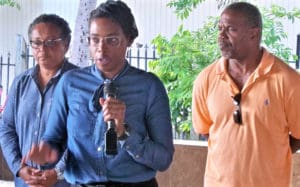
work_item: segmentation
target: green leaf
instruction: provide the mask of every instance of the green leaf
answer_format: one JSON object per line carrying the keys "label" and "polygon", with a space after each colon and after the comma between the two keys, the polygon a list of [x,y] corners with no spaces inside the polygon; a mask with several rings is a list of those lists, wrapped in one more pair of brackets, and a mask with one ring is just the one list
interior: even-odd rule
{"label": "green leaf", "polygon": [[[217,42],[218,31],[217,26],[220,17],[209,17],[202,27],[195,31],[191,31],[184,29],[183,25],[180,25],[176,33],[169,39],[163,36],[159,35],[151,41],[156,46],[159,57],[159,59],[151,61],[149,64],[149,69],[160,77],[166,88],[170,100],[170,104],[172,119],[172,123],[176,132],[183,132],[187,138],[192,127],[191,114],[192,90],[194,80],[201,70],[220,57],[220,54]],[[284,42],[287,37],[286,33],[281,22],[284,18],[292,21],[295,19],[299,19],[299,10],[296,9],[288,13],[284,8],[273,5],[270,9],[262,8],[263,28],[262,45],[275,54],[287,62],[290,60],[296,60],[296,55],[292,54],[292,50],[286,46]],[[184,6],[184,3],[190,3],[198,1],[196,0],[181,0],[176,3],[182,2],[178,6]],[[175,3],[174,0],[169,3]],[[195,4],[191,4],[190,6],[195,6]]]}
{"label": "green leaf", "polygon": [[20,10],[20,5],[14,0],[0,0],[0,6],[5,6],[6,5],[11,7],[15,7]]}

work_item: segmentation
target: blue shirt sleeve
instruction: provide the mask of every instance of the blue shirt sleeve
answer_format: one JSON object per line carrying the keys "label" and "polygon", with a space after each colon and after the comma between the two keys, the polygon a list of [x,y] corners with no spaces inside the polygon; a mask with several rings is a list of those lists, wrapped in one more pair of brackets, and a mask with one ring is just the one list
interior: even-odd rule
{"label": "blue shirt sleeve", "polygon": [[154,80],[150,84],[148,95],[144,97],[147,99],[147,108],[145,116],[145,123],[148,133],[146,137],[141,136],[140,134],[134,131],[131,131],[129,136],[124,143],[122,147],[124,150],[125,148],[135,161],[156,170],[164,171],[168,168],[172,161],[174,150],[172,132],[172,128],[170,116],[169,101],[164,87],[160,80],[154,76]]}
{"label": "blue shirt sleeve", "polygon": [[16,176],[21,166],[22,155],[20,150],[19,145],[18,135],[16,134],[15,117],[16,97],[16,93],[17,79],[15,79],[10,89],[9,94],[6,101],[6,105],[4,110],[3,113],[3,118],[1,119],[0,128],[0,135],[1,147],[3,155],[7,162],[8,166],[15,176]]}
{"label": "blue shirt sleeve", "polygon": [[66,129],[66,124],[68,112],[67,109],[68,109],[67,104],[67,98],[66,89],[64,86],[65,80],[65,76],[62,76],[56,87],[55,91],[54,92],[54,100],[53,100],[51,109],[49,113],[49,117],[47,125],[52,127],[47,127],[45,131],[42,139],[47,142],[54,148],[59,152],[60,156],[62,156],[66,148],[66,140],[67,136]]}
{"label": "blue shirt sleeve", "polygon": [[126,105],[125,121],[131,127],[130,136],[123,142],[119,141],[118,148],[118,154],[114,156],[105,154],[105,133],[107,126],[104,121],[102,111],[95,111],[90,109],[89,104],[94,92],[97,88],[105,80],[95,66],[88,67],[65,73],[59,82],[56,88],[52,105],[43,139],[62,154],[65,146],[69,152],[66,164],[66,168],[64,175],[69,182],[74,183],[86,183],[112,181],[133,182],[144,181],[153,178],[158,170],[162,171],[167,169],[170,165],[172,161],[174,152],[171,121],[168,96],[162,83],[155,75],[130,67],[126,68],[120,75],[119,79],[114,81],[119,89],[117,98],[123,101]]}

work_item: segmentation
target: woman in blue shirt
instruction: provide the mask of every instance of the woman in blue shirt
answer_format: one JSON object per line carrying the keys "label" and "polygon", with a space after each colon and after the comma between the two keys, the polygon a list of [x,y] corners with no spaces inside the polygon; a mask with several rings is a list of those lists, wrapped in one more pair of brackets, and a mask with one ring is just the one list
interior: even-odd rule
{"label": "woman in blue shirt", "polygon": [[65,55],[69,47],[71,36],[71,31],[67,22],[62,18],[53,14],[43,14],[36,18],[30,25],[28,31],[28,35],[34,58],[37,64],[36,66],[22,73],[15,78],[10,88],[0,127],[0,138],[2,151],[9,167],[15,178],[15,186],[19,187],[31,185],[53,186],[71,186],[63,180],[58,181],[61,177],[62,172],[64,169],[64,156],[59,163],[42,167],[32,162],[23,163],[22,159],[28,152],[33,144],[39,143],[46,127],[45,127],[49,112],[53,99],[53,93],[58,81],[63,73],[76,67],[70,63],[65,59]]}
{"label": "woman in blue shirt", "polygon": [[[154,187],[158,185],[155,179],[156,172],[166,170],[171,163],[174,151],[168,96],[162,82],[153,74],[130,66],[125,58],[126,51],[138,35],[138,31],[131,11],[126,4],[120,1],[106,1],[91,12],[89,22],[89,33],[88,37],[90,52],[94,62],[92,66],[68,72],[62,78],[57,87],[46,131],[43,137],[44,142],[37,146],[33,146],[27,159],[43,164],[56,161],[62,153],[63,147],[67,146],[69,153],[65,174],[67,181],[78,186],[95,186],[99,185],[114,186],[134,186],[143,187],[149,186]],[[105,146],[114,142],[110,139],[106,141],[107,122],[113,121],[118,139],[116,154],[107,154]],[[107,79],[115,85],[116,91],[115,97],[103,98],[103,84]]]}

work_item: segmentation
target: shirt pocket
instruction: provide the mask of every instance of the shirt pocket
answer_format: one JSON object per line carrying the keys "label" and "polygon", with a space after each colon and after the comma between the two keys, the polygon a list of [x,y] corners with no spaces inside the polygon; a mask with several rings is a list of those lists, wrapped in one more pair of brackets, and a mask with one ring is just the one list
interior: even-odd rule
{"label": "shirt pocket", "polygon": [[126,116],[125,122],[129,124],[131,129],[135,129],[133,130],[142,136],[145,137],[149,136],[148,135],[148,133],[147,120],[148,120],[146,114],[145,109],[145,105],[137,103],[132,103],[134,104],[127,104],[126,107],[126,112],[125,116]]}
{"label": "shirt pocket", "polygon": [[73,97],[71,97],[69,107],[70,105],[69,111],[68,124],[69,132],[71,132],[71,136],[75,137],[86,138],[90,138],[92,135],[94,130],[97,114],[94,112],[89,111],[88,106],[88,100],[83,98],[76,94],[73,94]]}

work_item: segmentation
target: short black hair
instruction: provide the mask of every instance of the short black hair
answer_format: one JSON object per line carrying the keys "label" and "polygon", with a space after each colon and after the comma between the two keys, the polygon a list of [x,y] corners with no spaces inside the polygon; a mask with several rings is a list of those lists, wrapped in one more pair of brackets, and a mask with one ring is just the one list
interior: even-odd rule
{"label": "short black hair", "polygon": [[123,2],[119,0],[118,1],[110,0],[105,1],[107,2],[102,3],[95,9],[90,13],[89,24],[89,28],[90,26],[92,21],[97,18],[109,18],[120,25],[126,37],[128,37],[132,42],[138,35],[138,30],[136,25],[135,20],[130,8]]}
{"label": "short black hair", "polygon": [[31,38],[32,31],[35,25],[39,24],[40,23],[50,23],[54,25],[60,30],[61,30],[61,36],[63,39],[67,41],[68,45],[69,46],[71,38],[71,30],[69,26],[68,22],[61,17],[55,14],[41,14],[40,16],[36,17],[33,21],[29,26],[28,31],[28,37]]}
{"label": "short black hair", "polygon": [[227,10],[231,10],[235,12],[238,12],[244,15],[248,22],[249,26],[254,27],[262,28],[262,19],[261,14],[258,8],[255,6],[249,3],[245,2],[236,2],[227,6],[224,11]]}

